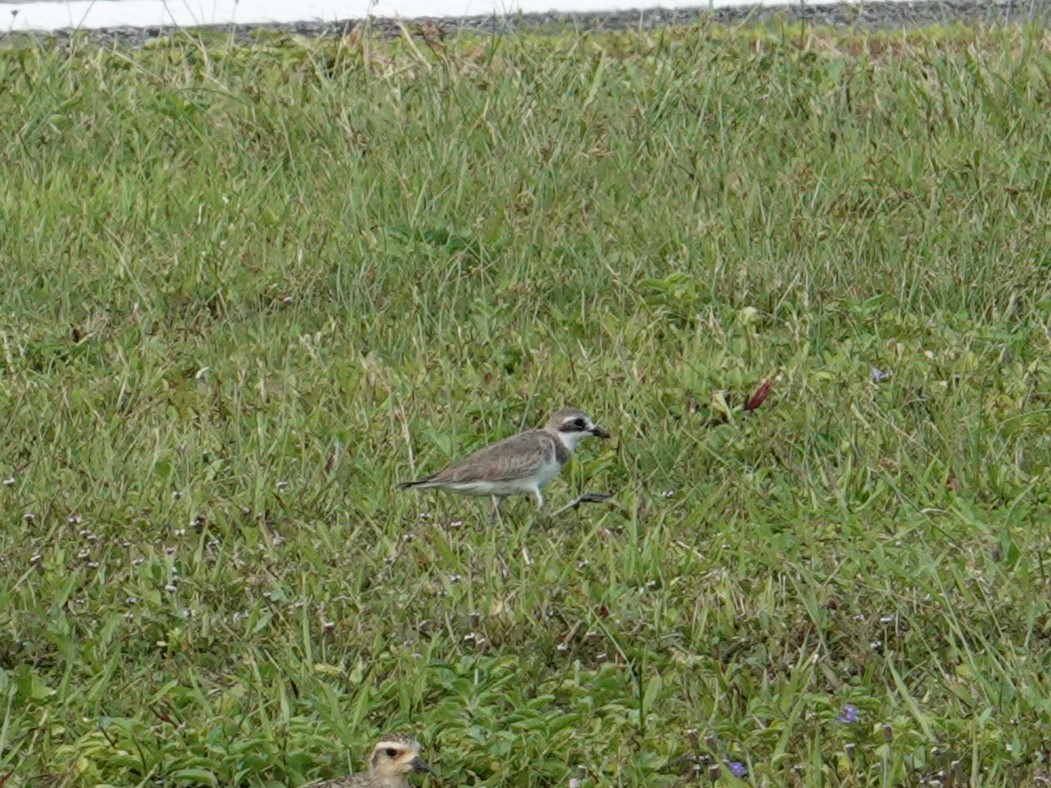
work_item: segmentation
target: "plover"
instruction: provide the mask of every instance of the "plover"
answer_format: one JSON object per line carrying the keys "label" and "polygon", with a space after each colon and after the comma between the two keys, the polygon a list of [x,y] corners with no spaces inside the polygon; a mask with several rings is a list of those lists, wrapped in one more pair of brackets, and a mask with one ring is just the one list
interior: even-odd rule
{"label": "plover", "polygon": [[419,755],[421,747],[418,741],[411,737],[399,734],[390,734],[382,737],[373,748],[370,760],[370,770],[366,773],[361,773],[310,784],[307,788],[409,788],[408,775],[414,772],[433,774],[433,770]]}
{"label": "plover", "polygon": [[498,512],[503,499],[512,494],[533,494],[539,510],[545,504],[541,488],[556,477],[570,458],[573,450],[580,442],[589,437],[610,438],[607,431],[595,425],[585,413],[574,408],[564,408],[554,413],[543,428],[529,430],[500,441],[470,455],[456,464],[418,480],[399,484],[397,488],[438,488],[475,496],[491,496]]}

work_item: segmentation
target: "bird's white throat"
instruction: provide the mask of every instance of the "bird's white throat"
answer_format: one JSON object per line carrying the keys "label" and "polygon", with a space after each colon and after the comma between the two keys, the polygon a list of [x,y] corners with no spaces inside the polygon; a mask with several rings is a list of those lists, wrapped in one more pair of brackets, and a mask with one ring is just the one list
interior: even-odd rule
{"label": "bird's white throat", "polygon": [[555,434],[569,452],[573,452],[577,445],[586,438],[590,437],[590,432],[562,432],[560,431]]}

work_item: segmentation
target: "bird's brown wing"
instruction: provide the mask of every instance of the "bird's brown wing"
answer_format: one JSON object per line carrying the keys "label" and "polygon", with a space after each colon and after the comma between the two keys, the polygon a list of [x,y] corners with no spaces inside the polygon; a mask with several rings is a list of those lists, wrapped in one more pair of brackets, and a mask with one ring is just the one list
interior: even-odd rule
{"label": "bird's brown wing", "polygon": [[505,439],[470,455],[460,462],[411,484],[445,484],[480,480],[494,482],[508,481],[530,475],[551,462],[555,455],[555,439],[541,430],[532,430]]}

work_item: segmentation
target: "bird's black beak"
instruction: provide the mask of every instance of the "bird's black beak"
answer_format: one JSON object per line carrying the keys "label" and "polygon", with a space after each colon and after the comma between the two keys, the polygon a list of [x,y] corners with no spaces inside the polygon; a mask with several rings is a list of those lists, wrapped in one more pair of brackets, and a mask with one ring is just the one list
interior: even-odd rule
{"label": "bird's black beak", "polygon": [[604,429],[597,426],[593,426],[591,430],[591,434],[596,437],[604,439],[610,438],[610,433]]}
{"label": "bird's black beak", "polygon": [[434,774],[432,767],[425,761],[419,757],[417,757],[412,760],[410,765],[415,772],[430,774]]}

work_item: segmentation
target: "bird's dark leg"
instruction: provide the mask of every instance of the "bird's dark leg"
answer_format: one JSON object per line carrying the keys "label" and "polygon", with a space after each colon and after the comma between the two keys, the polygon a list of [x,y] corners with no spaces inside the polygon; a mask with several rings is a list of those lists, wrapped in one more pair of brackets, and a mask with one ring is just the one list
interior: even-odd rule
{"label": "bird's dark leg", "polygon": [[501,507],[505,498],[505,496],[492,495],[492,500],[494,505],[494,509],[491,517],[491,521],[496,522],[502,522],[501,515]]}
{"label": "bird's dark leg", "polygon": [[612,496],[607,493],[588,492],[581,495],[566,505],[555,511],[550,516],[554,518],[571,509],[576,510],[582,503],[599,503],[609,500]]}

